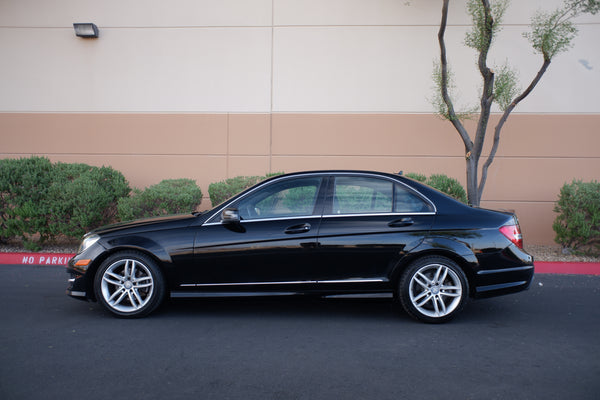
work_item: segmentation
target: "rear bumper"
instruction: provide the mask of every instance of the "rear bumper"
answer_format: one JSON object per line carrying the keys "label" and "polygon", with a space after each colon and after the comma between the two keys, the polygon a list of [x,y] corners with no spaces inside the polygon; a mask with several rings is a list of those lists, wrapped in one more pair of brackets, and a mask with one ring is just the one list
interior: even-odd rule
{"label": "rear bumper", "polygon": [[480,298],[490,297],[513,293],[525,290],[529,288],[533,280],[534,272],[534,265],[516,268],[511,268],[489,271],[483,271],[483,275],[478,275],[478,282],[473,293],[473,297]]}
{"label": "rear bumper", "polygon": [[476,298],[482,298],[491,297],[514,293],[528,289],[533,281],[534,273],[533,257],[516,246],[512,245],[502,251],[501,258],[504,261],[502,266],[493,267],[487,266],[487,268],[476,271],[472,296]]}

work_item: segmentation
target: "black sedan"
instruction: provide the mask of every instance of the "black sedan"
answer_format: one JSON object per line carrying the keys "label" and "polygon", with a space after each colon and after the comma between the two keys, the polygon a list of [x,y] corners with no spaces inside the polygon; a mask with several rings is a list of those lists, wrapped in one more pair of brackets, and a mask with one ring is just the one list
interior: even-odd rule
{"label": "black sedan", "polygon": [[532,257],[524,251],[518,222],[514,214],[469,207],[438,191],[400,175],[361,171],[315,171],[281,175],[260,183],[207,212],[136,221],[103,227],[85,235],[76,257],[70,260],[67,269],[70,276],[67,294],[77,298],[98,301],[109,311],[120,317],[140,317],[149,314],[159,306],[165,297],[203,297],[307,294],[319,296],[392,292],[409,315],[424,322],[442,322],[451,319],[462,309],[467,299],[502,295],[527,289],[532,282],[534,270]]}

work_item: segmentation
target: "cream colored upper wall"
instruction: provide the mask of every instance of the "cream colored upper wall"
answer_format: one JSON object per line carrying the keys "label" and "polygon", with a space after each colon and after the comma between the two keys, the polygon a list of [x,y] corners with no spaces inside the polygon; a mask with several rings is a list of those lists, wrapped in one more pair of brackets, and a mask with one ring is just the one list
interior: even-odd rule
{"label": "cream colored upper wall", "polygon": [[[274,44],[274,75],[273,112],[432,112],[431,100],[433,96],[432,72],[434,59],[438,56],[437,26],[401,26],[378,27],[337,26],[333,27],[294,27],[276,28]],[[533,93],[519,105],[515,112],[542,113],[600,113],[600,102],[595,92],[600,86],[600,54],[597,50],[596,38],[600,37],[600,24],[581,26],[579,36],[570,52],[558,55]],[[449,59],[455,76],[458,104],[468,108],[478,106],[478,91],[481,86],[475,52],[462,45],[466,27],[449,27],[446,35]],[[533,54],[519,27],[507,26],[490,56],[490,66],[501,66],[508,60],[518,71],[522,89],[527,86],[543,62],[541,56]]]}
{"label": "cream colored upper wall", "polygon": [[[263,112],[271,109],[271,44],[272,0],[115,0],[111,1],[69,0],[1,0],[0,5],[0,111],[41,112]],[[76,39],[72,26],[73,22],[93,22],[100,28],[100,39]]]}
{"label": "cream colored upper wall", "polygon": [[[1,0],[0,5],[0,26],[19,27],[70,27],[73,22],[93,22],[103,27],[171,27],[200,26],[270,26],[273,22],[276,26],[393,25],[439,25],[441,1],[437,0],[168,0],[24,0]],[[560,5],[562,0],[513,0],[506,14],[505,23],[527,25],[531,15],[540,8],[548,10]],[[466,0],[453,0],[450,4],[449,25],[465,25],[471,22],[464,11]],[[599,22],[595,17],[580,17],[578,23]]]}
{"label": "cream colored upper wall", "polygon": [[430,34],[436,35],[431,27],[291,27],[276,29],[274,44],[274,78],[273,107],[276,112],[316,111],[321,112],[349,112],[359,110],[366,112],[392,112],[397,111],[414,112],[427,111],[430,107],[424,96],[423,85],[428,83],[430,73],[424,71],[423,66],[431,67],[430,51],[433,45]]}
{"label": "cream colored upper wall", "polygon": [[113,112],[167,112],[208,111],[225,112],[268,111],[270,107],[271,66],[270,61],[270,28],[249,28],[177,29],[133,29],[117,28],[102,30],[100,39],[80,39],[75,37],[72,28],[44,30],[0,28],[0,46],[3,56],[0,62],[0,110],[6,111]]}
{"label": "cream colored upper wall", "polygon": [[[429,113],[433,111],[430,100],[433,94],[431,74],[433,62],[438,56],[437,33],[441,3],[437,0],[404,1],[400,0],[181,0],[168,2],[156,0],[105,1],[71,0],[2,0],[0,4],[0,111],[12,112],[320,112]],[[521,113],[600,113],[600,101],[593,92],[600,86],[600,56],[596,42],[600,34],[599,15],[579,20],[580,34],[569,52],[556,57],[539,86],[514,112]],[[508,58],[518,70],[524,88],[542,63],[540,56],[533,54],[527,41],[521,36],[529,17],[538,7],[553,8],[559,1],[514,1],[505,18],[506,25],[491,54],[492,61],[501,64]],[[461,92],[458,104],[477,105],[478,73],[475,67],[475,53],[462,44],[468,20],[464,11],[464,1],[453,2],[447,37],[449,57]],[[71,23],[96,22],[100,29],[100,39],[75,38]]]}
{"label": "cream colored upper wall", "polygon": [[[301,26],[330,25],[439,25],[442,2],[438,0],[275,0],[274,17],[275,25]],[[517,24],[524,25],[529,24],[530,18],[538,9],[552,10],[560,6],[563,0],[513,0],[506,12],[504,22],[508,24]],[[471,22],[465,11],[466,0],[452,0],[450,3],[448,25],[467,25]],[[586,16],[578,18],[578,23],[598,22],[598,18]]]}
{"label": "cream colored upper wall", "polygon": [[272,0],[108,0],[1,0],[0,5],[0,26],[19,27],[72,27],[73,22],[94,22],[100,27],[155,27],[242,26],[264,26],[271,25],[272,17]]}
{"label": "cream colored upper wall", "polygon": [[[279,112],[431,112],[433,61],[440,57],[437,36],[441,1],[357,0],[282,0],[276,3],[275,14],[273,110]],[[578,18],[579,35],[570,51],[557,56],[535,91],[515,109],[515,113],[600,113],[600,103],[594,89],[600,87],[600,54],[597,50],[597,39],[600,35],[600,15]],[[501,66],[507,61],[518,70],[522,88],[527,86],[543,62],[541,56],[534,54],[529,43],[522,35],[527,29],[530,17],[540,8],[550,10],[559,5],[560,0],[513,2],[504,19],[505,24],[491,52],[490,61],[492,67]],[[449,60],[455,76],[458,104],[469,108],[478,106],[478,91],[481,86],[475,52],[462,44],[470,22],[464,9],[464,1],[451,2],[450,23],[446,35]]]}
{"label": "cream colored upper wall", "polygon": [[[397,0],[374,0],[370,1],[360,0],[275,0],[274,21],[277,26],[285,25],[290,26],[312,26],[319,25],[323,26],[346,25],[430,25],[439,23],[439,12],[442,3],[438,0],[419,0],[415,1]],[[467,23],[459,17],[456,22]]]}

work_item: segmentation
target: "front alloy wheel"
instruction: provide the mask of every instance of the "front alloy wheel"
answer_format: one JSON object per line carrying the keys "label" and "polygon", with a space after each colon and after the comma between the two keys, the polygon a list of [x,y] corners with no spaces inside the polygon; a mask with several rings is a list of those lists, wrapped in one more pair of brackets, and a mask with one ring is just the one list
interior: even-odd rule
{"label": "front alloy wheel", "polygon": [[164,296],[164,285],[161,273],[155,262],[142,253],[130,252],[126,253],[119,253],[107,259],[101,266],[96,276],[95,283],[96,296],[105,307],[114,314],[121,317],[141,317],[150,313],[161,303]]}
{"label": "front alloy wheel", "polygon": [[415,262],[408,267],[400,281],[399,296],[403,307],[409,315],[421,321],[435,323],[444,322],[452,318],[463,307],[468,295],[468,285],[465,275],[456,263],[443,257],[426,257]]}

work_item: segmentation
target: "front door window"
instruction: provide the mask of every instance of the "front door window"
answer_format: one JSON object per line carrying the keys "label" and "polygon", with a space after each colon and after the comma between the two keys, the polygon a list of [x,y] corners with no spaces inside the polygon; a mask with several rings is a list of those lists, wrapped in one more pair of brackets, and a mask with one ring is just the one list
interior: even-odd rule
{"label": "front door window", "polygon": [[274,183],[251,194],[241,200],[238,205],[238,209],[242,220],[285,218],[305,216],[313,215],[322,178],[300,178],[298,179],[289,179],[278,183]]}

